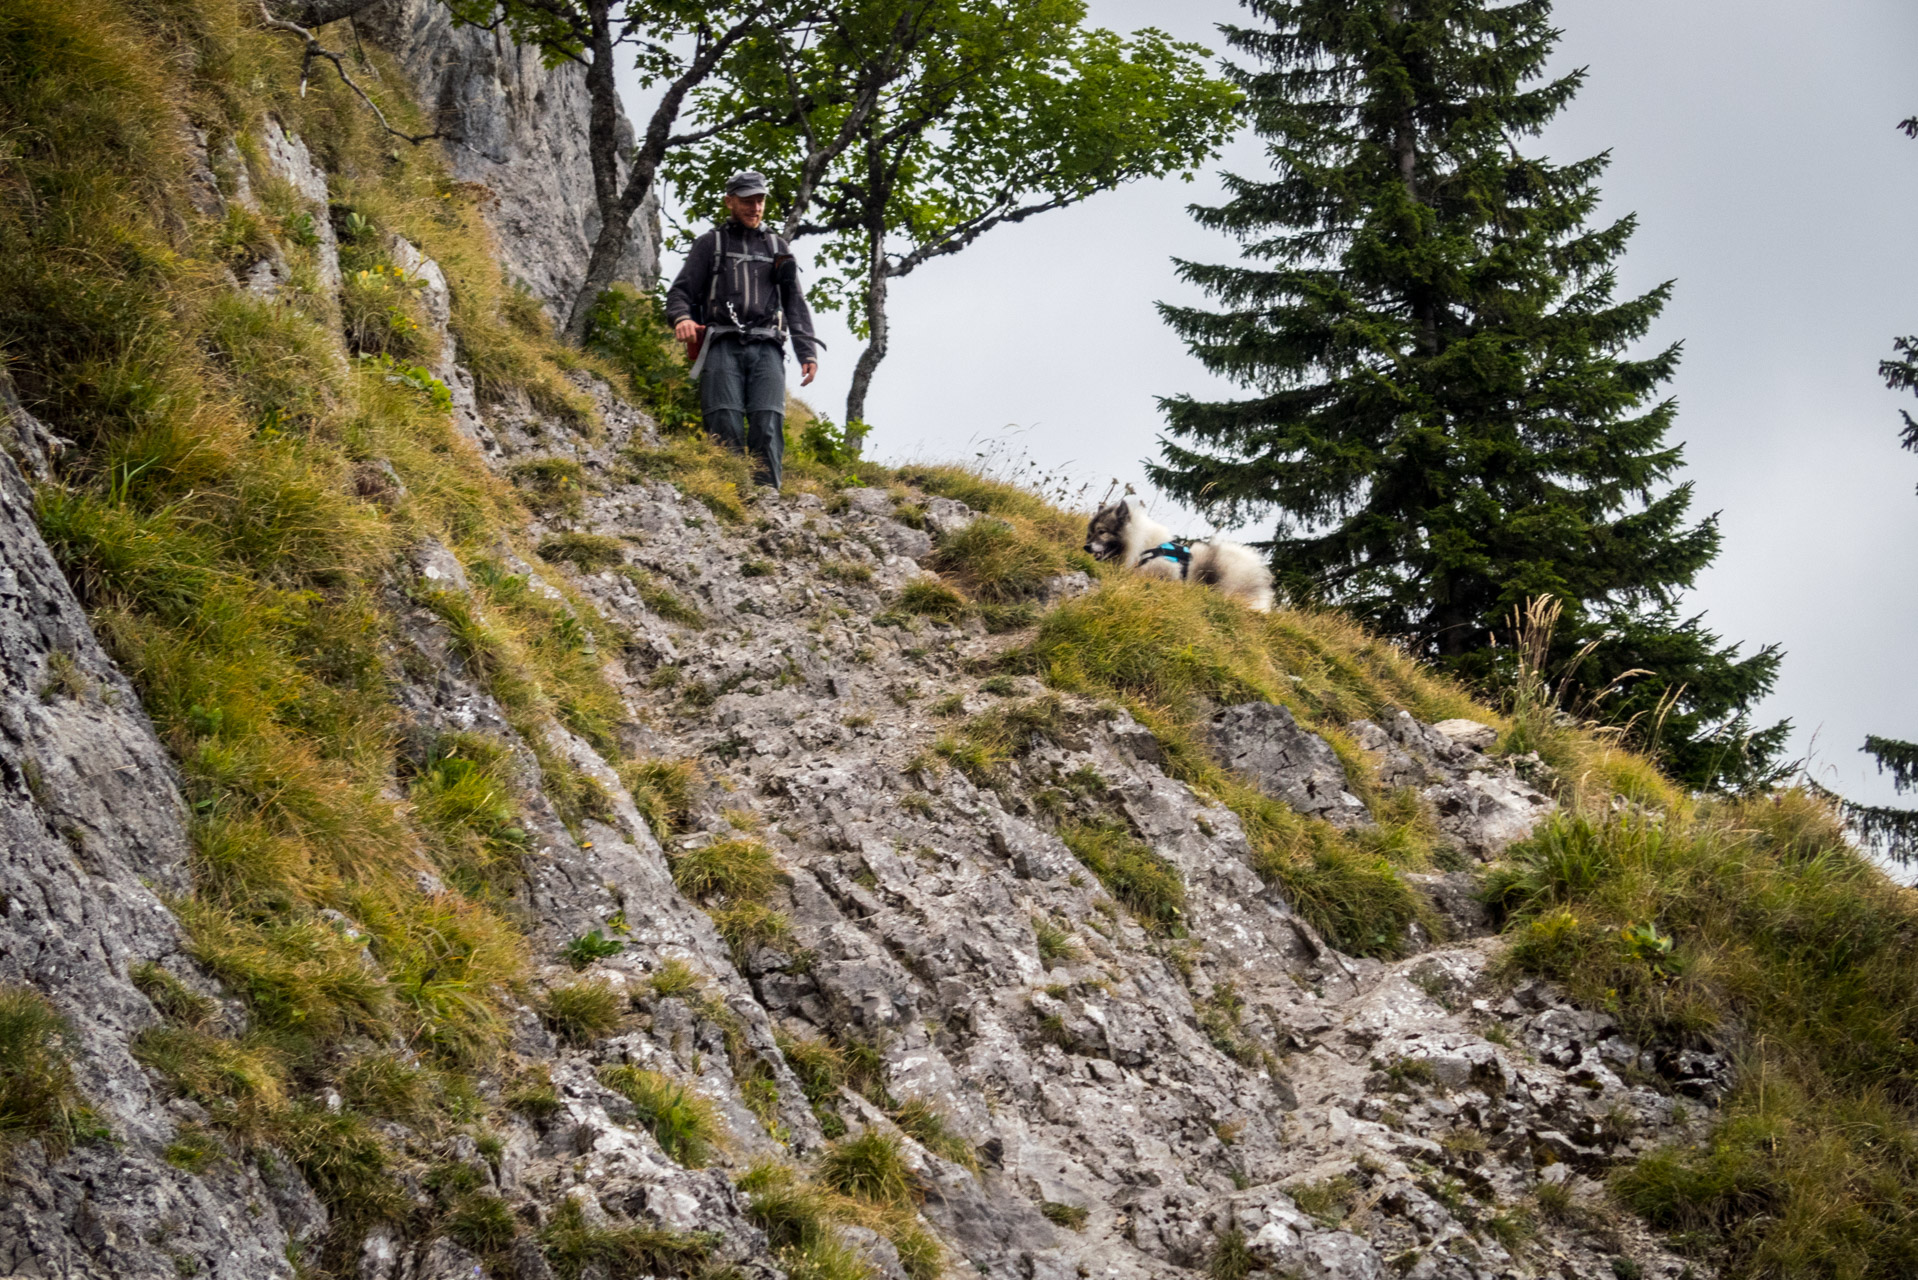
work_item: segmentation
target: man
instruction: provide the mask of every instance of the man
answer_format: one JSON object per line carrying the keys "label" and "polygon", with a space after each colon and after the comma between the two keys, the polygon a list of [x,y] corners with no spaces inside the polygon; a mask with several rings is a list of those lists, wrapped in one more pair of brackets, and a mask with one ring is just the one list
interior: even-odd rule
{"label": "man", "polygon": [[762,174],[746,170],[729,179],[724,198],[728,221],[696,239],[668,294],[666,311],[677,338],[686,344],[705,334],[694,368],[706,431],[735,451],[750,450],[755,458],[755,481],[778,488],[782,480],[785,391],[784,342],[789,332],[805,386],[813,382],[817,369],[812,317],[799,282],[795,260],[787,243],[762,225],[768,187]]}

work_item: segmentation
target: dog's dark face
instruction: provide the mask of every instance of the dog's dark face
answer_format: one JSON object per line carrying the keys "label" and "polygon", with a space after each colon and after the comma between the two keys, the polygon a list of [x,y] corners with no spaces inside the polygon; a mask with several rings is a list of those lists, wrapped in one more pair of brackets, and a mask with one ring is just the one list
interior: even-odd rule
{"label": "dog's dark face", "polygon": [[1120,502],[1103,507],[1090,519],[1084,550],[1095,559],[1102,561],[1113,559],[1124,553],[1130,514],[1129,504]]}

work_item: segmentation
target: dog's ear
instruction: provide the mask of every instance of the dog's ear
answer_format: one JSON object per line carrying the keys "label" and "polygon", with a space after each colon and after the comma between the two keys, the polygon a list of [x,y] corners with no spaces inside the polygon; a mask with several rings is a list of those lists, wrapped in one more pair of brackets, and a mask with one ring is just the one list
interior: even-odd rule
{"label": "dog's ear", "polygon": [[1123,530],[1129,522],[1131,514],[1131,503],[1130,498],[1122,498],[1117,505],[1117,518],[1114,530]]}

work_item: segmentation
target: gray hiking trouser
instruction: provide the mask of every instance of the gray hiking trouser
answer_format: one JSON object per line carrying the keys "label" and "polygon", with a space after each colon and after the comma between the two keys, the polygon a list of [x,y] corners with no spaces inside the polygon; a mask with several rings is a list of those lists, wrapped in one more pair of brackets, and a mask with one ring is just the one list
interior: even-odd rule
{"label": "gray hiking trouser", "polygon": [[747,341],[730,334],[715,338],[701,370],[700,390],[703,419],[707,432],[724,446],[740,452],[748,451],[760,462],[774,487],[781,485],[783,469],[783,416],[785,400],[784,344],[765,341]]}

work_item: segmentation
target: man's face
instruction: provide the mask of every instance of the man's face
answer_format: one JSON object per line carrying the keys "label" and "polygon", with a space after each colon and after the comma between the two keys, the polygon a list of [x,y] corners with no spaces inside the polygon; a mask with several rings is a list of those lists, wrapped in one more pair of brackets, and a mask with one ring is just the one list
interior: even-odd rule
{"label": "man's face", "polygon": [[760,194],[745,197],[729,195],[724,196],[724,204],[734,218],[749,229],[758,227],[763,218],[766,200],[766,194]]}

